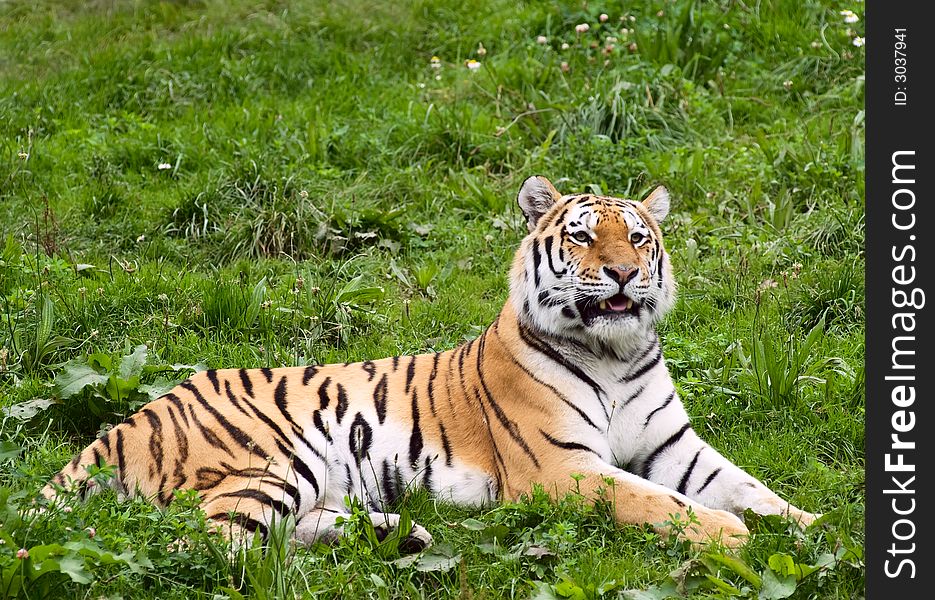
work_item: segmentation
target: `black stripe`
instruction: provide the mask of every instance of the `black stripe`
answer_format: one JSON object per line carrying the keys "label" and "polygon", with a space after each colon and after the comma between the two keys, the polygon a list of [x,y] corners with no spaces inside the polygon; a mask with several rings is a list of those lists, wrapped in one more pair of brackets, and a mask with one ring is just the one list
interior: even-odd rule
{"label": "black stripe", "polygon": [[[564,221],[566,215],[570,207],[566,206],[562,211],[557,214],[557,216],[552,223],[552,225],[558,224]],[[571,202],[568,203],[571,204]]]}
{"label": "black stripe", "polygon": [[244,390],[249,397],[252,398],[254,397],[253,389],[253,385],[248,373],[247,369],[239,368],[239,374]]}
{"label": "black stripe", "polygon": [[418,468],[418,460],[423,448],[423,440],[421,430],[419,425],[420,417],[417,393],[413,392],[411,403],[412,417],[412,430],[409,445],[409,462],[413,469]]}
{"label": "black stripe", "polygon": [[331,378],[327,376],[319,387],[318,391],[318,395],[320,402],[320,408],[323,410],[327,408],[330,402],[330,399],[327,392],[327,389],[331,382]]}
{"label": "black stripe", "polygon": [[363,369],[368,375],[367,382],[372,381],[374,377],[376,372],[376,368],[375,364],[371,361],[366,361],[360,364]]}
{"label": "black stripe", "polygon": [[554,236],[549,236],[545,241],[545,250],[548,264],[550,269],[556,277],[560,277],[564,275],[567,271],[567,269],[557,270],[554,265],[552,256],[553,240]]}
{"label": "black stripe", "polygon": [[630,382],[640,377],[645,374],[657,365],[661,361],[662,355],[661,347],[653,358],[644,365],[635,371],[624,376],[619,380],[621,383]]}
{"label": "black stripe", "polygon": [[199,467],[195,473],[196,480],[194,488],[199,491],[203,491],[215,487],[227,478],[227,473],[218,469],[210,467]]}
{"label": "black stripe", "polygon": [[335,412],[337,423],[340,424],[348,408],[348,399],[346,390],[342,383],[337,383],[337,393],[338,397]]}
{"label": "black stripe", "polygon": [[217,513],[209,516],[208,519],[220,521],[226,521],[237,525],[252,533],[259,531],[265,540],[268,536],[268,528],[260,522],[242,513],[234,512],[236,513]]}
{"label": "black stripe", "polygon": [[164,455],[162,429],[161,421],[157,414],[149,409],[143,409],[141,412],[146,416],[152,429],[150,436],[149,435],[148,449],[152,457],[153,463],[150,467],[150,476],[154,475],[153,466],[156,468],[155,473],[162,473]]}
{"label": "black stripe", "polygon": [[536,288],[539,288],[541,280],[539,269],[541,262],[541,257],[538,240],[533,240],[532,246],[533,260],[533,268],[534,284]]}
{"label": "black stripe", "polygon": [[307,385],[315,376],[317,374],[318,368],[317,366],[307,366],[303,373],[303,377],[302,381],[303,385]]}
{"label": "black stripe", "polygon": [[677,487],[677,491],[681,494],[685,495],[687,484],[698,460],[700,454],[703,448],[697,451],[681,479]]}
{"label": "black stripe", "polygon": [[308,465],[295,454],[294,450],[288,448],[278,440],[276,440],[277,447],[282,454],[287,457],[296,473],[301,476],[311,484],[315,491],[316,497],[320,494],[319,486],[316,478]]}
{"label": "black stripe", "polygon": [[349,449],[359,465],[365,456],[369,454],[372,441],[372,431],[371,427],[364,418],[362,414],[358,411],[350,427],[349,436]]}
{"label": "black stripe", "polygon": [[216,370],[212,369],[206,371],[206,375],[211,383],[213,387],[216,394],[220,394],[220,384]]}
{"label": "black stripe", "polygon": [[634,392],[629,395],[625,401],[621,404],[621,408],[627,406],[631,402],[637,398],[646,389],[646,385],[644,384],[638,387]]}
{"label": "black stripe", "polygon": [[103,466],[106,462],[100,452],[96,447],[92,447],[93,460],[93,464],[97,467]]}
{"label": "black stripe", "polygon": [[[547,388],[551,391],[570,408],[574,410],[588,425],[601,432],[601,430],[589,417],[584,411],[573,403],[563,394],[553,386],[543,381],[538,378],[514,357],[512,353],[507,353],[513,363],[527,375],[532,380]],[[496,331],[493,333],[499,337]]]}
{"label": "black stripe", "polygon": [[162,426],[161,419],[152,409],[148,408],[143,408],[140,412],[144,414],[147,418],[151,427],[155,430],[161,432]]}
{"label": "black stripe", "polygon": [[[563,367],[587,384],[594,392],[599,399],[603,394],[603,389],[579,367],[569,362],[560,354],[537,337],[521,323],[517,323],[519,333],[521,338],[525,343]],[[605,417],[607,417],[606,407],[604,407]]]}
{"label": "black stripe", "polygon": [[576,312],[567,305],[562,307],[561,312],[564,317],[571,319],[576,319],[578,316]]}
{"label": "black stripe", "polygon": [[261,373],[263,374],[267,381],[267,383],[272,383],[273,378],[273,374],[271,369],[265,367],[260,369]]}
{"label": "black stripe", "polygon": [[567,450],[581,450],[589,452],[599,456],[596,451],[584,445],[574,442],[561,441],[553,437],[541,429],[540,430],[541,435],[551,444],[557,447]]}
{"label": "black stripe", "polygon": [[696,491],[696,495],[701,493],[711,482],[721,471],[721,467],[718,467],[708,476],[700,488]]}
{"label": "black stripe", "polygon": [[118,428],[116,431],[116,451],[118,462],[118,475],[125,485],[127,475],[124,450],[124,439],[122,431]]}
{"label": "black stripe", "polygon": [[165,398],[174,405],[175,405],[186,427],[190,426],[187,415],[186,416],[185,406],[181,401],[175,394],[170,393],[163,397]]}
{"label": "black stripe", "polygon": [[440,357],[440,353],[435,353],[433,357],[433,366],[428,381],[427,392],[431,411],[434,417],[436,413],[434,391],[434,382],[438,372],[438,365]]}
{"label": "black stripe", "polygon": [[171,407],[167,407],[167,412],[173,424],[173,428],[177,443],[179,459],[183,461],[187,460],[189,452],[187,436],[182,430],[178,420],[176,417],[174,412]]}
{"label": "black stripe", "polygon": [[486,383],[483,372],[483,358],[485,347],[486,333],[478,339],[478,348],[476,365],[478,378],[481,384],[485,397],[493,410],[495,415],[500,423],[507,431],[511,437],[523,450],[537,468],[541,467],[539,461],[522,436],[515,422],[509,419],[493,397]]}
{"label": "black stripe", "polygon": [[256,416],[275,432],[282,441],[289,443],[289,439],[279,425],[268,416],[262,412],[252,403],[245,399],[244,401],[251,409]]}
{"label": "black stripe", "polygon": [[226,444],[211,430],[206,427],[200,420],[192,404],[188,406],[192,418],[204,438],[212,446],[221,449],[233,458],[237,457]]}
{"label": "black stripe", "polygon": [[230,382],[229,380],[225,380],[225,390],[227,398],[238,410],[248,417],[250,417],[249,413],[242,407],[235,394],[233,393]]}
{"label": "black stripe", "polygon": [[290,423],[295,424],[288,410],[287,403],[288,405],[287,394],[287,381],[285,376],[283,376],[278,383],[274,392],[274,401],[277,407]]}
{"label": "black stripe", "polygon": [[673,400],[675,395],[674,389],[667,397],[663,403],[648,414],[643,425],[643,429],[646,429],[651,419],[659,412],[666,408]]}
{"label": "black stripe", "polygon": [[445,454],[445,462],[446,466],[451,467],[452,465],[452,453],[449,439],[448,439],[444,425],[441,423],[439,423],[441,441],[442,441],[443,450]]}
{"label": "black stripe", "polygon": [[432,460],[430,457],[426,457],[423,475],[423,479],[422,486],[431,493],[433,492],[431,479],[432,475]]}
{"label": "black stripe", "polygon": [[168,506],[171,501],[171,494],[168,498],[163,494],[167,491],[165,488],[168,478],[168,473],[163,473],[157,486],[157,505],[164,506]]}
{"label": "black stripe", "polygon": [[384,458],[381,471],[381,483],[385,505],[390,506],[395,503],[398,498],[398,493],[395,487],[395,482],[390,475],[390,467],[388,459]]}
{"label": "black stripe", "polygon": [[686,431],[690,430],[690,423],[686,423],[683,427],[673,434],[652,452],[647,458],[642,467],[642,478],[649,479],[650,472],[652,464],[662,452],[679,441]]}
{"label": "black stripe", "polygon": [[334,441],[330,434],[329,428],[326,428],[324,423],[321,417],[321,411],[316,409],[313,413],[313,423],[317,430],[320,431],[325,438],[328,443]]}
{"label": "black stripe", "polygon": [[405,393],[409,393],[412,382],[415,374],[416,366],[416,357],[412,356],[407,367],[406,379],[405,388]]}
{"label": "black stripe", "polygon": [[249,499],[272,508],[278,512],[282,517],[289,513],[289,507],[283,502],[273,498],[268,494],[260,490],[250,489],[241,489],[217,495],[216,498],[224,498],[222,497]]}
{"label": "black stripe", "polygon": [[392,368],[395,372],[398,368],[399,362],[399,358],[401,358],[397,355],[392,357]]}
{"label": "black stripe", "polygon": [[387,390],[388,386],[387,381],[387,374],[383,373],[380,379],[374,389],[373,396],[379,424],[383,424],[386,418],[387,398]]}
{"label": "black stripe", "polygon": [[224,429],[235,442],[244,449],[264,459],[267,455],[251,437],[238,427],[232,423],[206,400],[195,386],[183,383],[182,386],[191,391],[195,398],[204,408]]}
{"label": "black stripe", "polygon": [[503,487],[503,482],[506,476],[506,466],[493,435],[492,430],[486,408],[481,400],[479,391],[475,387],[473,391],[476,400],[482,411],[484,418],[484,422],[487,428],[489,437],[498,468],[495,474],[497,482],[498,493],[502,493]]}
{"label": "black stripe", "polygon": [[272,475],[271,473],[266,472],[263,476],[262,483],[276,486],[285,494],[289,496],[292,502],[292,510],[297,512],[300,508],[300,503],[301,499],[298,489],[290,483],[277,476]]}

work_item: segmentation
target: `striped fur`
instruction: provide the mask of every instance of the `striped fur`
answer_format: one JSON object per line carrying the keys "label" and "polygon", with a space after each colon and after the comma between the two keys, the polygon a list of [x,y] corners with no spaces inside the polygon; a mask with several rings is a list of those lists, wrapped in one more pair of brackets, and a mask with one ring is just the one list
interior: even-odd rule
{"label": "striped fur", "polygon": [[[123,493],[143,495],[164,506],[178,489],[197,489],[208,518],[248,531],[266,531],[273,520],[293,515],[301,542],[333,538],[347,494],[360,498],[383,529],[394,527],[398,517],[384,512],[409,486],[422,486],[446,501],[475,506],[518,498],[538,483],[557,496],[572,491],[612,494],[620,523],[652,523],[665,532],[663,522],[691,507],[701,523],[684,534],[697,542],[720,536],[734,544],[747,532],[739,516],[746,508],[809,522],[815,517],[790,505],[702,441],[692,429],[665,365],[655,325],[674,303],[675,289],[659,226],[668,211],[668,193],[660,187],[642,202],[590,195],[561,196],[547,179],[535,176],[525,182],[518,198],[531,230],[521,244],[512,267],[510,297],[499,316],[477,339],[445,352],[352,363],[289,368],[212,370],[196,374],[95,441],[54,477],[43,493],[51,499],[61,492],[93,489],[86,466],[105,463],[117,466],[112,484]],[[410,535],[418,548],[431,542],[427,532],[415,527]]]}

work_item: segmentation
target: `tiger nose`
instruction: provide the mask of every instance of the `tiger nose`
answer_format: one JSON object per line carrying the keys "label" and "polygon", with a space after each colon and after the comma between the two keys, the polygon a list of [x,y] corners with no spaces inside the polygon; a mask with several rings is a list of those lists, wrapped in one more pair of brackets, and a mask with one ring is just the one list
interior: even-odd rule
{"label": "tiger nose", "polygon": [[624,285],[636,276],[639,270],[639,268],[618,266],[605,266],[604,271],[614,280],[621,285]]}

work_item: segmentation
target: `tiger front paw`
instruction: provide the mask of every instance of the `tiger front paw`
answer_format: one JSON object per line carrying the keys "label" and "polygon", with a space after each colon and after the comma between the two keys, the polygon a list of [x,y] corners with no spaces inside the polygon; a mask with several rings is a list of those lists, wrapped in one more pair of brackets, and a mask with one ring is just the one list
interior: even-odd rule
{"label": "tiger front paw", "polygon": [[724,546],[733,548],[741,546],[746,540],[749,535],[749,531],[743,521],[732,513],[726,511],[714,509],[706,509],[696,513],[698,522],[690,524],[684,531],[683,536],[694,544],[705,545],[712,543],[719,543]]}

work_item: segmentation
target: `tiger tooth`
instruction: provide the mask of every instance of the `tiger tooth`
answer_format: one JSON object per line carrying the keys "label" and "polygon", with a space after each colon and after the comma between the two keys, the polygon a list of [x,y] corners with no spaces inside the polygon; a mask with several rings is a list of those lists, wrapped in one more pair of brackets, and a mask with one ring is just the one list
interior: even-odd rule
{"label": "tiger tooth", "polygon": [[605,300],[601,300],[599,304],[599,308],[602,310],[606,310],[607,309],[607,305]]}
{"label": "tiger tooth", "polygon": [[627,299],[626,305],[625,306],[625,310],[630,310],[632,306],[632,299]]}

